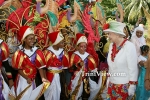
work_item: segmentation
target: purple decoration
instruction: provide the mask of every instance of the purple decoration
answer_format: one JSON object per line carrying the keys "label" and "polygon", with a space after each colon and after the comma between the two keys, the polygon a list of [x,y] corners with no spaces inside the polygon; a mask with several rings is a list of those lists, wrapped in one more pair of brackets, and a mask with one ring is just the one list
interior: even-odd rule
{"label": "purple decoration", "polygon": [[35,52],[31,57],[31,60],[32,64],[35,64],[36,54]]}
{"label": "purple decoration", "polygon": [[36,85],[34,81],[32,83],[33,87],[33,91],[36,87]]}
{"label": "purple decoration", "polygon": [[68,10],[67,15],[67,19],[70,23],[71,19],[71,10]]}
{"label": "purple decoration", "polygon": [[41,2],[37,2],[36,9],[36,11],[40,14],[41,9],[40,4],[41,6]]}
{"label": "purple decoration", "polygon": [[[62,51],[58,58],[62,63],[63,55],[63,51]],[[58,68],[61,69],[63,67],[61,66]]]}
{"label": "purple decoration", "polygon": [[88,58],[84,59],[85,68],[88,69],[87,67],[88,65],[88,59],[86,59]]}
{"label": "purple decoration", "polygon": [[1,73],[0,75],[0,100],[5,100],[3,96],[2,91],[3,88],[2,85],[3,87],[2,83],[3,79],[2,81]]}

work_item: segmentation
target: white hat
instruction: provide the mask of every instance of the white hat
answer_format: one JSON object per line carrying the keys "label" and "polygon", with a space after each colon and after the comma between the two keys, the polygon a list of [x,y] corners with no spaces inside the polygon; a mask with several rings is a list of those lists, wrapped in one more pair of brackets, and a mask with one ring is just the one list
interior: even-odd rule
{"label": "white hat", "polygon": [[20,28],[18,33],[18,37],[17,37],[20,42],[26,38],[24,37],[26,37],[31,34],[34,34],[34,31],[28,26],[23,26],[21,27]]}
{"label": "white hat", "polygon": [[123,30],[125,29],[123,28],[127,25],[125,24],[120,22],[114,21],[112,21],[106,24],[104,24],[103,29],[104,32],[112,32],[126,36]]}
{"label": "white hat", "polygon": [[56,45],[64,39],[64,38],[61,32],[57,31],[55,32],[53,32],[48,34],[49,38],[52,43],[52,45]]}
{"label": "white hat", "polygon": [[76,36],[76,45],[77,45],[82,42],[83,42],[87,43],[87,39],[85,35],[81,33],[77,33]]}

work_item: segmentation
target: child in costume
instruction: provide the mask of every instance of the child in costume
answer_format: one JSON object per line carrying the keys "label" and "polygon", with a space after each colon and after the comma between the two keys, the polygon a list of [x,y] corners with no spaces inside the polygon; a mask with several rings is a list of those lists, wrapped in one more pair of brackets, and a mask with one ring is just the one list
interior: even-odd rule
{"label": "child in costume", "polygon": [[148,100],[148,99],[150,96],[150,91],[148,91],[146,90],[144,85],[145,83],[145,78],[146,70],[146,66],[144,64],[147,60],[149,48],[149,46],[145,45],[144,44],[141,48],[141,51],[142,53],[138,58],[140,69],[139,77],[138,80],[138,84],[136,90],[136,100]]}
{"label": "child in costume", "polygon": [[101,85],[99,83],[101,82],[98,82],[98,85],[94,80],[95,74],[97,70],[96,65],[96,63],[94,59],[90,54],[86,52],[87,44],[87,38],[81,33],[77,33],[76,36],[76,41],[77,51],[75,51],[72,55],[70,59],[70,69],[72,69],[73,74],[69,87],[70,92],[71,100],[78,100],[80,98],[88,100],[93,100],[96,95],[97,94],[99,90]]}
{"label": "child in costume", "polygon": [[[49,82],[47,82],[45,73],[44,72],[43,68],[47,67],[46,66],[46,63],[44,55],[41,50],[34,46],[35,42],[35,38],[34,31],[28,26],[21,26],[17,36],[20,43],[23,43],[19,46],[19,50],[17,50],[14,54],[12,58],[12,64],[13,68],[17,69],[19,74],[18,75],[18,79],[16,82],[16,87],[15,85],[16,91],[16,99],[27,100],[33,100],[37,99],[42,95],[49,85]],[[23,93],[23,95],[21,96],[18,95],[21,93]],[[39,71],[39,76],[38,74]],[[43,85],[42,83],[43,81]],[[17,97],[18,96],[20,97]]]}
{"label": "child in costume", "polygon": [[61,32],[57,31],[56,32],[50,33],[49,32],[49,36],[48,34],[50,40],[52,44],[52,46],[49,46],[44,52],[46,58],[47,64],[47,73],[46,75],[48,79],[51,83],[51,85],[44,94],[45,98],[45,100],[67,100],[68,98],[68,94],[66,82],[65,75],[65,71],[63,70],[67,70],[69,65],[69,56],[67,52],[63,50],[64,44],[64,38]]}
{"label": "child in costume", "polygon": [[[12,75],[11,70],[12,72],[11,66],[10,66],[8,61],[9,53],[9,49],[7,43],[6,45],[6,41],[5,43],[1,38],[0,40],[0,100],[8,100],[9,98],[9,93],[10,89],[13,85],[14,83],[12,77]],[[2,68],[4,68],[3,72],[2,73]]]}

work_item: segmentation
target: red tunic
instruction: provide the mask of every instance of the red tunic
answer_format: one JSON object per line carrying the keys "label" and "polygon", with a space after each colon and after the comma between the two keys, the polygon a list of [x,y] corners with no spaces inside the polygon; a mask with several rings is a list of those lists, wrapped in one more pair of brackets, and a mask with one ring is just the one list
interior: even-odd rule
{"label": "red tunic", "polygon": [[[7,60],[9,56],[9,50],[8,46],[6,42],[1,42],[1,45],[0,52],[1,50],[0,55],[0,70],[2,66],[2,62]],[[6,69],[6,74],[8,78],[12,78],[12,75],[10,71],[9,73]],[[8,66],[7,65],[7,67],[8,67]]]}
{"label": "red tunic", "polygon": [[38,69],[45,66],[46,64],[45,56],[44,55],[41,50],[37,49],[33,54],[35,55],[34,62],[31,61],[32,58],[31,58],[22,51],[20,50],[16,51],[12,58],[12,64],[13,68],[18,69],[22,69],[24,74],[28,76],[29,78],[34,79],[37,72],[37,68]]}
{"label": "red tunic", "polygon": [[[81,58],[81,56],[77,54],[73,53],[70,59],[70,66],[71,68],[74,64],[77,68],[77,70],[72,70],[70,71],[74,73],[71,79],[72,80],[74,80],[75,76],[76,78],[76,73],[80,71],[82,67],[82,65],[81,67],[79,63],[84,60],[87,59],[86,63],[87,61],[87,65],[84,66],[84,70],[83,70],[85,73],[93,70],[96,68],[96,64],[94,58],[90,55],[85,55],[85,59]],[[70,83],[69,86],[69,90],[71,90],[71,84],[73,83]]]}
{"label": "red tunic", "polygon": [[[69,56],[67,52],[64,51],[60,52],[64,54],[62,54],[62,58],[60,60],[52,51],[48,50],[45,50],[44,52],[47,64],[46,66],[48,69],[52,69],[52,71],[54,67],[56,71],[57,69],[60,70],[65,69],[69,67]],[[50,82],[52,82],[53,78],[55,73],[49,72],[48,70],[47,75],[47,77]]]}

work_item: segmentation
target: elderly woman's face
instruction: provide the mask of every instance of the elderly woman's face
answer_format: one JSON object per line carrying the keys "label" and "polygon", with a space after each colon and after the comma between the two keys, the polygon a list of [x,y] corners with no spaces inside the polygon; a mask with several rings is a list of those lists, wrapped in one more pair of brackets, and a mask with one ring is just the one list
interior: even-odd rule
{"label": "elderly woman's face", "polygon": [[137,30],[136,32],[136,36],[139,38],[143,36],[143,31]]}
{"label": "elderly woman's face", "polygon": [[115,42],[115,41],[119,36],[116,34],[112,32],[108,32],[108,37],[110,41],[111,42]]}

